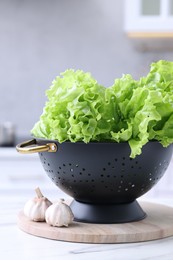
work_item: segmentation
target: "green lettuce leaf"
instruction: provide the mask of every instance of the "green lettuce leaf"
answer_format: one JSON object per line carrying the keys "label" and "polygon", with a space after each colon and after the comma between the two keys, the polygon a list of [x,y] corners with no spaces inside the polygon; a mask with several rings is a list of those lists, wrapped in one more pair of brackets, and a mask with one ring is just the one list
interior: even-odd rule
{"label": "green lettuce leaf", "polygon": [[50,88],[46,93],[48,98],[48,101],[45,106],[43,113],[40,118],[40,121],[36,124],[32,130],[32,134],[37,137],[52,139],[61,142],[68,140],[72,142],[82,141],[86,143],[93,141],[98,141],[108,138],[111,127],[108,121],[110,117],[112,117],[110,108],[105,102],[105,87],[99,85],[95,79],[91,77],[91,75],[80,70],[75,71],[73,70],[67,70],[54,80]]}
{"label": "green lettuce leaf", "polygon": [[173,62],[162,60],[151,64],[151,69],[147,76],[139,79],[138,81],[133,79],[131,75],[123,75],[121,79],[116,79],[113,85],[107,88],[101,85],[92,77],[90,73],[85,73],[81,70],[75,71],[71,69],[64,72],[53,81],[51,87],[45,92],[48,98],[39,121],[35,124],[31,132],[35,137],[56,140],[61,143],[66,141],[77,142],[81,141],[86,143],[94,141],[95,142],[128,142],[131,149],[130,157],[134,158],[142,152],[142,147],[148,142],[152,140],[157,140],[165,147],[173,143]]}

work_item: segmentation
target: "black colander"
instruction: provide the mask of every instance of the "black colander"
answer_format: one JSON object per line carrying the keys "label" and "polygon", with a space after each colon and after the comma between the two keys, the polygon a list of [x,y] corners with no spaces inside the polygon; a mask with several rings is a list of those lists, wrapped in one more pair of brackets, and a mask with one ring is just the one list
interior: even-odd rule
{"label": "black colander", "polygon": [[95,223],[121,223],[133,221],[137,221],[143,219],[146,215],[141,208],[136,199],[148,191],[158,182],[165,172],[170,162],[172,155],[172,144],[165,149],[158,141],[150,141],[142,148],[142,154],[138,156],[134,159],[130,158],[130,149],[128,143],[93,142],[86,144],[82,142],[75,143],[67,142],[60,144],[54,140],[35,139],[18,145],[17,150],[22,153],[39,151],[39,156],[45,171],[52,181],[56,185],[67,194],[74,198],[73,202],[70,206],[74,214],[76,221]]}

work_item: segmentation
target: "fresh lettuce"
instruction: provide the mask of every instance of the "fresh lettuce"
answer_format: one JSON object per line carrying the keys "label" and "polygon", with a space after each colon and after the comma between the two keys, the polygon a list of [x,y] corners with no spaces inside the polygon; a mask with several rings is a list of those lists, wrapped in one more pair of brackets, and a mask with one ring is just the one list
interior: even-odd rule
{"label": "fresh lettuce", "polygon": [[66,141],[77,142],[81,141],[86,143],[95,141],[98,142],[128,142],[132,151],[130,155],[133,159],[137,155],[141,154],[142,148],[149,140],[157,140],[165,147],[173,142],[173,62],[165,61],[162,60],[151,64],[151,69],[147,76],[141,78],[137,81],[133,79],[131,75],[123,75],[121,79],[116,79],[113,85],[107,88],[98,84],[98,83],[91,75],[80,70],[67,70],[55,79],[46,94],[48,98],[42,114],[39,121],[36,123],[31,132],[35,137],[48,139],[57,140],[61,143]]}
{"label": "fresh lettuce", "polygon": [[36,124],[32,130],[32,134],[37,137],[52,139],[57,140],[61,143],[68,140],[75,142],[82,141],[86,143],[93,141],[100,141],[106,138],[110,137],[111,126],[109,122],[109,119],[112,112],[108,105],[105,102],[105,87],[98,84],[96,80],[91,77],[91,75],[80,70],[75,71],[73,70],[67,70],[54,80],[50,89],[46,92],[48,99],[48,101],[45,106],[43,113],[40,118],[40,121]]}

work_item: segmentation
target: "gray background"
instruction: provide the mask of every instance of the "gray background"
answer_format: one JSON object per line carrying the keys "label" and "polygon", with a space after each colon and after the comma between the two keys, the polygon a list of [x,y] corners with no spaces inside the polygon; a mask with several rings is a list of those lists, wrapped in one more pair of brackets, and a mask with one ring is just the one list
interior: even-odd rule
{"label": "gray background", "polygon": [[14,123],[16,127],[17,135],[25,136],[30,134],[30,130],[41,114],[46,100],[45,94],[45,90],[49,88],[53,79],[61,72],[69,68],[78,69],[90,72],[97,79],[99,83],[108,86],[112,85],[115,78],[121,77],[123,73],[131,73],[135,79],[146,74],[149,70],[150,63],[156,60],[163,59],[173,60],[173,54],[172,50],[152,48],[152,50],[147,51],[144,47],[142,51],[134,47],[133,41],[129,39],[124,31],[124,1],[118,0],[9,0],[0,0],[0,110],[0,123],[7,121]]}

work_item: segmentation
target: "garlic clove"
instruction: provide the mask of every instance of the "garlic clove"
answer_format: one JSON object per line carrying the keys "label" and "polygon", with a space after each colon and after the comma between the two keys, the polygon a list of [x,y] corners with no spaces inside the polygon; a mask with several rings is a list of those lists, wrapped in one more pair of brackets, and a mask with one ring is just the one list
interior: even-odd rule
{"label": "garlic clove", "polygon": [[52,226],[60,227],[64,226],[68,227],[68,225],[72,223],[74,218],[74,216],[71,209],[68,205],[63,202],[65,201],[61,199],[60,201],[51,205],[46,211],[45,215],[45,219],[48,224]]}
{"label": "garlic clove", "polygon": [[47,209],[51,204],[52,206],[52,202],[50,202],[46,197],[45,198],[38,187],[35,191],[37,195],[38,196],[34,198],[27,201],[25,205],[24,206],[24,215],[30,219],[30,220],[34,221],[41,222],[45,221],[45,213]]}

